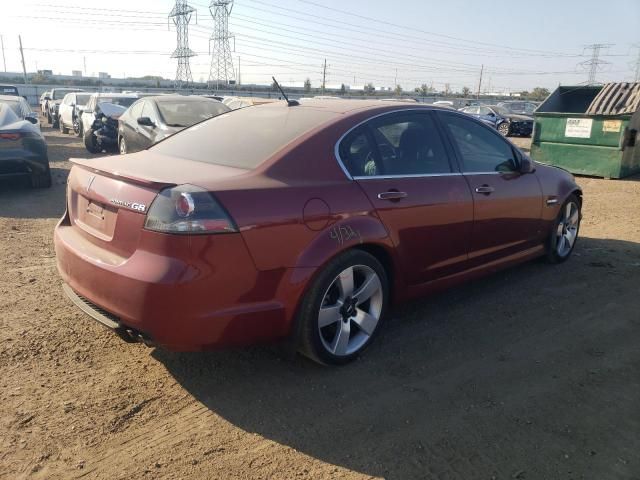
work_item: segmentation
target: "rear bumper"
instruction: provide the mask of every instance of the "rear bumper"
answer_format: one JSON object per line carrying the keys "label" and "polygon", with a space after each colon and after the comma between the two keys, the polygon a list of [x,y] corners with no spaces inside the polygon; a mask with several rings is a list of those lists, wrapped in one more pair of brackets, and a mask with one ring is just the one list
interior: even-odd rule
{"label": "rear bumper", "polygon": [[[312,269],[283,269],[275,271],[261,272],[256,269],[240,235],[227,235],[184,237],[144,232],[138,249],[127,258],[105,260],[94,254],[96,247],[84,233],[66,223],[64,218],[56,228],[54,239],[59,273],[71,291],[89,301],[89,311],[82,309],[96,320],[96,311],[109,321],[100,322],[114,329],[131,329],[154,343],[172,350],[192,351],[231,346],[243,346],[277,340],[288,336],[298,302]],[[174,255],[158,254],[159,246]]]}

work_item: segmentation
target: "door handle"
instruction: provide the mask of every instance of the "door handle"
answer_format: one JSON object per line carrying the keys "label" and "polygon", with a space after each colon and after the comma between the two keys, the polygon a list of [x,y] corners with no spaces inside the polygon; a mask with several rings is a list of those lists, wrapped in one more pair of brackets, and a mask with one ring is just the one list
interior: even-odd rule
{"label": "door handle", "polygon": [[480,194],[489,195],[495,191],[496,190],[492,187],[487,185],[482,185],[484,186],[477,187],[475,188],[475,192]]}
{"label": "door handle", "polygon": [[378,195],[378,199],[383,200],[392,200],[390,201],[399,200],[407,197],[409,195],[405,192],[395,191],[386,191],[388,192],[379,193]]}

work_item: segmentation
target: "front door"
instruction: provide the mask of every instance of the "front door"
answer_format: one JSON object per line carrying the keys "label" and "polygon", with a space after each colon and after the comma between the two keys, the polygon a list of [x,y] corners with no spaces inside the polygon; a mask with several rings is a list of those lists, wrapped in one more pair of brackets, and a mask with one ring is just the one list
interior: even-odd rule
{"label": "front door", "polygon": [[407,284],[419,284],[464,270],[466,266],[468,243],[472,226],[473,207],[470,191],[462,175],[452,167],[432,113],[409,112],[405,113],[392,113],[372,120],[345,138],[340,147],[341,159],[368,197],[384,224],[396,247]]}
{"label": "front door", "polygon": [[473,195],[474,209],[474,221],[471,245],[469,256],[471,266],[486,263],[526,249],[539,244],[541,240],[542,191],[535,173],[520,173],[518,156],[512,144],[491,129],[459,114],[446,112],[437,112],[453,145],[463,173]]}

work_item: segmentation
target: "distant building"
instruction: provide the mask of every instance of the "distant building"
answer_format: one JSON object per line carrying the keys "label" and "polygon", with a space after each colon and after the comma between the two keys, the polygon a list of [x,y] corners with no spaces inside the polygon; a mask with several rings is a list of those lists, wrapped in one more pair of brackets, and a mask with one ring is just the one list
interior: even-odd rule
{"label": "distant building", "polygon": [[101,79],[109,79],[112,77],[106,72],[99,72],[98,74],[98,78]]}
{"label": "distant building", "polygon": [[52,76],[53,74],[52,70],[44,69],[46,70],[38,70],[37,73],[43,76]]}
{"label": "distant building", "polygon": [[75,77],[81,77],[83,76],[82,71],[77,70],[73,70],[72,72],[72,76]]}

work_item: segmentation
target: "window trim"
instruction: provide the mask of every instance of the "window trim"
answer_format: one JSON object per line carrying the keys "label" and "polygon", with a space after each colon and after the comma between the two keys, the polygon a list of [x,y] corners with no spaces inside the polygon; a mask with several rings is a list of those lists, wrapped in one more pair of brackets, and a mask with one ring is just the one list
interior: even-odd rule
{"label": "window trim", "polygon": [[[459,167],[457,158],[451,158],[451,152],[447,145],[448,137],[444,135],[439,125],[440,119],[432,113],[440,110],[430,106],[418,107],[398,109],[377,114],[367,118],[353,126],[340,136],[334,147],[334,155],[338,164],[349,181],[368,179],[401,178],[413,178],[439,176],[446,176],[461,175],[462,173],[454,170]],[[413,112],[424,113],[430,115],[435,127],[442,142],[445,152],[447,155],[447,160],[452,171],[447,173],[427,174],[378,175],[374,176],[354,176],[349,172],[340,155],[340,145],[351,132],[371,121],[384,116],[401,113],[411,113]],[[370,131],[369,125],[365,130]],[[468,117],[465,113],[462,116]]]}

